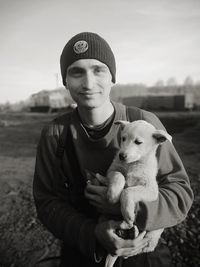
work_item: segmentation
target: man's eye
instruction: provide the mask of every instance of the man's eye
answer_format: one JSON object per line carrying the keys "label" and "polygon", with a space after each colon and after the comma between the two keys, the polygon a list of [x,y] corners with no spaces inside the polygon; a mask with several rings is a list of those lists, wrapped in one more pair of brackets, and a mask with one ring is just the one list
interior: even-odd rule
{"label": "man's eye", "polygon": [[83,74],[83,70],[79,68],[73,68],[69,70],[68,73],[69,75],[74,76],[79,76]]}
{"label": "man's eye", "polygon": [[101,69],[99,68],[95,68],[94,72],[96,73],[100,73],[101,71]]}
{"label": "man's eye", "polygon": [[122,141],[125,142],[126,140],[126,138],[124,137],[122,137]]}
{"label": "man's eye", "polygon": [[142,142],[138,140],[135,140],[135,144],[139,145],[143,143]]}
{"label": "man's eye", "polygon": [[94,71],[96,74],[100,74],[105,72],[104,68],[100,67],[96,67],[94,70]]}

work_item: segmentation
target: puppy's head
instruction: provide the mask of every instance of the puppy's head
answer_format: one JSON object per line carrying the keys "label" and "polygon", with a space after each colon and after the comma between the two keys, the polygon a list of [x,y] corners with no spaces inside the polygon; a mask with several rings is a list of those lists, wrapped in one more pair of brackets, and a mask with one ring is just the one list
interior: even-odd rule
{"label": "puppy's head", "polygon": [[172,137],[164,130],[158,130],[151,124],[143,120],[138,120],[133,122],[121,121],[116,121],[116,124],[121,124],[121,139],[119,155],[119,159],[124,162],[129,163],[134,162],[146,157],[148,155],[155,152],[159,144],[161,144],[167,140],[171,141]]}

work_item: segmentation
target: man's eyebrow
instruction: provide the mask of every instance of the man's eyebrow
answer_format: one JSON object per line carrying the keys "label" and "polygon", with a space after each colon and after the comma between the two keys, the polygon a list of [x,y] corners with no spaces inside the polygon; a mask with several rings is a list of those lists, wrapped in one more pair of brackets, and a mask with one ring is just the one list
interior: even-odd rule
{"label": "man's eyebrow", "polygon": [[102,69],[106,69],[107,67],[103,65],[93,65],[92,67],[93,69],[97,68]]}

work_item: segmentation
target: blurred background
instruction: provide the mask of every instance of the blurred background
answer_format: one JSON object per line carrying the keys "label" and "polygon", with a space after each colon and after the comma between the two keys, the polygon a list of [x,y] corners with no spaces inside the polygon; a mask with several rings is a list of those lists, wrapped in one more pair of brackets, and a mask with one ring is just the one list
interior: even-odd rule
{"label": "blurred background", "polygon": [[117,82],[113,87],[111,93],[112,99],[130,106],[136,106],[156,113],[172,136],[174,144],[182,159],[191,180],[191,184],[195,194],[195,200],[187,219],[179,225],[165,231],[164,235],[172,253],[174,263],[176,267],[193,267],[200,266],[200,206],[199,202],[200,182],[199,166],[200,154],[200,55],[199,51],[200,39],[200,0],[92,0],[78,1],[60,0],[56,1],[50,0],[0,0],[0,32],[1,36],[0,49],[0,202],[0,267],[47,266],[58,266],[60,242],[47,232],[37,220],[32,197],[32,185],[36,148],[41,129],[50,120],[59,114],[75,107],[68,91],[62,85],[59,66],[59,60],[61,52],[66,42],[74,35],[83,31],[91,31],[99,34],[106,39],[111,46],[115,55],[117,64]]}

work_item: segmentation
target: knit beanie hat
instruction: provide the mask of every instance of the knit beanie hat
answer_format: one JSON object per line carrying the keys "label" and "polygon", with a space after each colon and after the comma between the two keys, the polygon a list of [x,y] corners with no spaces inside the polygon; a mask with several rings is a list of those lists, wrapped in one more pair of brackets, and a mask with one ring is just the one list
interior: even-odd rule
{"label": "knit beanie hat", "polygon": [[67,68],[74,62],[80,59],[96,59],[107,65],[111,73],[112,77],[112,82],[115,83],[116,67],[115,58],[113,53],[108,43],[101,37],[98,34],[89,32],[83,32],[78,34],[71,38],[65,46],[62,52],[60,59],[61,75],[62,75],[63,85],[66,85],[66,78]]}

